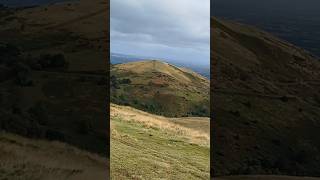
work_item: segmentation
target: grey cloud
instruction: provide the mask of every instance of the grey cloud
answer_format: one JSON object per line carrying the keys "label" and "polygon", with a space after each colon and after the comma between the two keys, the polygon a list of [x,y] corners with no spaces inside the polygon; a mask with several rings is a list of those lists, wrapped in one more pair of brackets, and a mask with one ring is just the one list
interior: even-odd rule
{"label": "grey cloud", "polygon": [[[111,49],[119,50],[119,48],[127,49],[128,47],[135,43],[140,45],[136,48],[149,49],[151,47],[158,48],[159,46],[164,47],[169,50],[170,48],[174,49],[175,55],[173,56],[177,57],[179,52],[183,55],[184,50],[189,52],[192,49],[197,52],[209,53],[210,31],[210,11],[210,0],[111,0]],[[150,47],[143,47],[142,44],[143,44]],[[122,43],[121,47],[117,46]],[[158,51],[154,48],[155,53]]]}

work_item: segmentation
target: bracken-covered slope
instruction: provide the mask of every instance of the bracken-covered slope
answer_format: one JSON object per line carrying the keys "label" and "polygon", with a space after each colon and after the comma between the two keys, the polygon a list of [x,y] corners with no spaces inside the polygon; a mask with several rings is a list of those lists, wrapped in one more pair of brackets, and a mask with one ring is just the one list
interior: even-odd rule
{"label": "bracken-covered slope", "polygon": [[320,117],[320,93],[319,89],[320,65],[319,59],[305,51],[256,28],[238,23],[211,18],[211,54],[213,79],[212,90],[214,109],[214,115],[213,140],[212,155],[214,159],[212,167],[215,176],[238,174],[276,174],[320,176],[320,143],[319,139]]}
{"label": "bracken-covered slope", "polygon": [[151,60],[113,65],[111,68],[111,101],[114,103],[127,105],[153,113],[172,117],[191,116],[209,116],[209,80],[187,69],[178,67],[164,62]]}

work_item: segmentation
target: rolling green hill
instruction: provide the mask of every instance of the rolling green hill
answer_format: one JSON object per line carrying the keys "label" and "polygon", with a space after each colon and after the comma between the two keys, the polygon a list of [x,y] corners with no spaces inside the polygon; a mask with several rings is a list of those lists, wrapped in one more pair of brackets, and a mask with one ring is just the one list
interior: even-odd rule
{"label": "rolling green hill", "polygon": [[113,65],[111,68],[111,102],[118,104],[127,105],[152,113],[160,115],[164,115],[170,117],[195,116],[209,116],[209,81],[205,78],[187,69],[174,66],[164,62],[153,60],[145,60],[147,61],[142,61]]}
{"label": "rolling green hill", "polygon": [[247,174],[278,174],[308,176],[320,176],[320,145],[319,141],[320,113],[319,89],[320,65],[319,59],[302,49],[260,30],[250,26],[234,22],[211,18],[211,55],[213,78],[212,89],[215,119],[214,118],[213,136],[214,142],[211,156],[215,158],[212,166],[215,176]]}

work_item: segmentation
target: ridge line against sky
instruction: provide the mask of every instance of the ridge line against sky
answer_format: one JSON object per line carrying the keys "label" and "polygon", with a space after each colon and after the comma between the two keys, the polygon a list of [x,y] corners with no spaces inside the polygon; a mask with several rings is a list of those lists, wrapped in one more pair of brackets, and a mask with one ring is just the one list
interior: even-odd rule
{"label": "ridge line against sky", "polygon": [[120,0],[111,0],[110,15],[110,40],[111,52],[140,56],[157,57],[160,59],[174,60],[183,63],[210,65],[210,0]]}

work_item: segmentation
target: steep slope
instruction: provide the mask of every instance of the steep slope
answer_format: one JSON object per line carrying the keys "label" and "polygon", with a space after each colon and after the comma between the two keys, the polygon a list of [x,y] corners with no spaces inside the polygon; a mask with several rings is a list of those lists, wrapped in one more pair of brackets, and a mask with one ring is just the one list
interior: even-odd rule
{"label": "steep slope", "polygon": [[145,61],[141,61],[114,65],[111,68],[111,101],[114,103],[127,105],[153,113],[172,117],[191,116],[209,116],[209,81],[205,78],[195,73],[190,70],[174,66],[164,62],[152,60]]}
{"label": "steep slope", "polygon": [[210,123],[209,118],[187,118],[183,120],[183,126],[179,123],[181,119],[175,118],[168,118],[151,114],[126,106],[122,106],[111,104],[111,151],[111,179],[209,179],[210,150],[209,146],[210,138],[209,133]]}
{"label": "steep slope", "polygon": [[106,86],[106,59],[108,52],[108,44],[104,35],[108,33],[107,19],[108,9],[107,1],[99,0],[82,0],[29,8],[13,9],[4,16],[0,16],[0,75],[0,129],[27,137],[61,141],[91,152],[106,155],[109,151],[108,130],[108,121],[106,121],[106,112],[102,107],[106,106],[105,98],[107,97]]}
{"label": "steep slope", "polygon": [[106,159],[97,155],[82,151],[69,145],[57,142],[50,142],[37,140],[33,140],[14,135],[1,132],[0,135],[0,156],[1,160],[0,169],[0,178],[3,179],[17,180],[22,179],[56,179],[83,180],[92,179],[103,180],[109,173],[107,167],[108,163]]}
{"label": "steep slope", "polygon": [[319,89],[320,65],[319,59],[305,51],[256,28],[238,23],[211,18],[211,54],[213,79],[212,88],[215,122],[212,129],[214,142],[212,154],[214,159],[212,168],[216,176],[238,174],[276,174],[320,176],[320,145],[319,141],[320,113]]}

